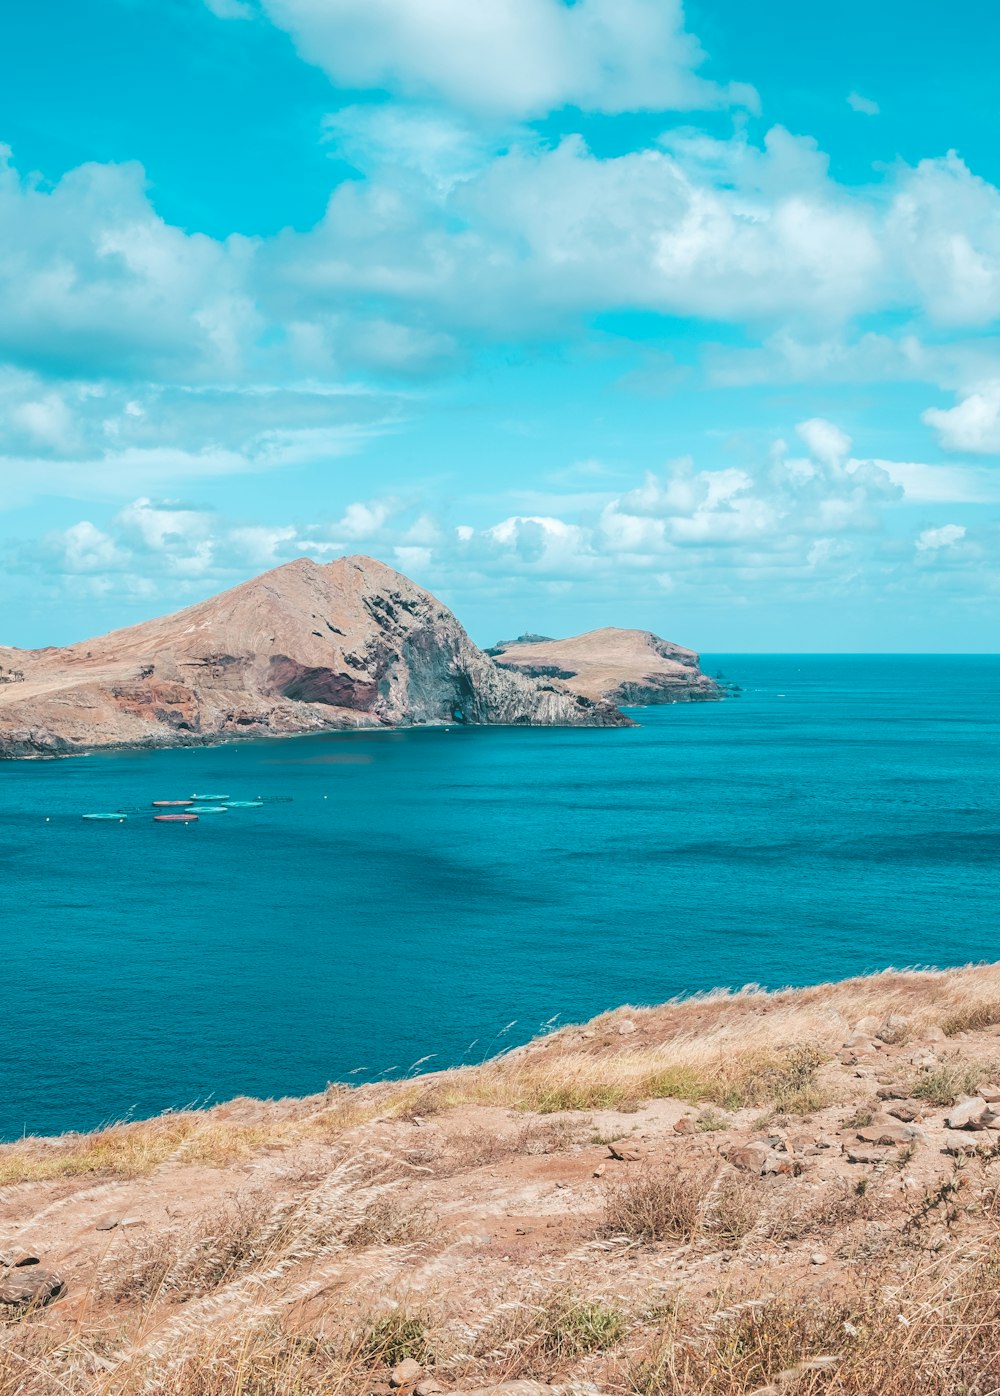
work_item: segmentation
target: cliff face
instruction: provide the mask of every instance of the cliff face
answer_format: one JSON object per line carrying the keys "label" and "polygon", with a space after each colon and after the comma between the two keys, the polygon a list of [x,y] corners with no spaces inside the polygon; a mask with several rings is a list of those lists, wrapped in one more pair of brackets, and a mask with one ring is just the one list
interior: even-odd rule
{"label": "cliff face", "polygon": [[236,735],[279,735],[351,727],[446,723],[623,726],[629,721],[608,702],[571,693],[550,682],[500,668],[473,644],[454,616],[433,597],[400,574],[368,557],[351,557],[323,565],[302,558],[186,610],[70,647],[27,651],[0,648],[0,679],[19,672],[23,678],[0,685],[0,756],[54,755],[107,746],[193,744]]}
{"label": "cliff face", "polygon": [[655,704],[720,699],[724,693],[715,681],[700,671],[698,654],[661,639],[651,632],[608,627],[564,640],[553,640],[525,636],[514,642],[503,642],[489,651],[503,668],[528,676],[547,679],[563,690],[616,704]]}

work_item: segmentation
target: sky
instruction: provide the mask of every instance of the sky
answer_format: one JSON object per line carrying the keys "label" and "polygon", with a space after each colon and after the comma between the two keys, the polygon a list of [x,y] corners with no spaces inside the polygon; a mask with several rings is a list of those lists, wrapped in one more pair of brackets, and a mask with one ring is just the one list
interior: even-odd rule
{"label": "sky", "polygon": [[945,17],[937,0],[746,3],[742,0],[80,0],[39,0],[7,9],[0,59],[0,644],[60,645],[184,606],[294,557],[371,553],[433,590],[484,644],[527,630],[562,636],[603,625],[641,626],[703,651],[993,652],[1000,648],[1000,107],[995,98],[1000,11],[992,0],[969,0]]}

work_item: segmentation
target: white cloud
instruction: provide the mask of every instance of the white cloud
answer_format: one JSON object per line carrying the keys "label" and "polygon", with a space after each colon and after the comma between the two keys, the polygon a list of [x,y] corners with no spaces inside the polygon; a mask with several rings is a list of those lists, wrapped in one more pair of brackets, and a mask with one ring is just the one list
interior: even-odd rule
{"label": "white cloud", "polygon": [[796,431],[815,457],[826,464],[834,467],[843,463],[846,459],[851,446],[851,438],[835,425],[821,418],[814,418],[797,424]]}
{"label": "white cloud", "polygon": [[263,0],[263,7],[273,22],[290,31],[302,55],[323,68],[338,85],[349,88],[391,89],[396,95],[437,99],[459,109],[499,116],[533,117],[569,105],[600,112],[710,108],[734,102],[753,104],[756,97],[746,85],[722,88],[695,75],[703,55],[695,39],[684,31],[681,0],[580,0],[569,6],[558,0],[491,0],[484,4],[462,0]]}
{"label": "white cloud", "polygon": [[938,527],[925,529],[918,536],[915,546],[919,552],[934,551],[952,547],[963,540],[966,535],[966,527],[952,523]]}
{"label": "white cloud", "polygon": [[922,415],[922,420],[936,430],[942,445],[947,449],[980,453],[1000,453],[1000,378],[965,396],[955,407],[948,409],[929,408]]}
{"label": "white cloud", "polygon": [[880,108],[877,102],[852,90],[846,100],[851,109],[858,113],[870,116],[876,116],[880,114]]}

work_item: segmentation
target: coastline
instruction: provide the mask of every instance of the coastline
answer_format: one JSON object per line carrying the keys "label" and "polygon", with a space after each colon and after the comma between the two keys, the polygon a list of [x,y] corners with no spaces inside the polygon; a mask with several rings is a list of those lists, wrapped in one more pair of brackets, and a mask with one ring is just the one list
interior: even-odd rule
{"label": "coastline", "polygon": [[230,1396],[235,1390],[561,1396],[576,1392],[748,1396],[833,1374],[843,1396],[910,1396],[917,1390],[959,1391],[965,1375],[993,1370],[1000,1306],[994,1266],[995,1167],[1000,1154],[1000,1087],[997,1083],[1000,964],[890,972],[797,990],[712,992],[653,1007],[617,1009],[474,1066],[295,1099],[234,1101],[74,1135],[0,1145],[0,1300],[12,1322],[0,1351],[0,1391],[125,1396],[156,1389],[177,1396]]}

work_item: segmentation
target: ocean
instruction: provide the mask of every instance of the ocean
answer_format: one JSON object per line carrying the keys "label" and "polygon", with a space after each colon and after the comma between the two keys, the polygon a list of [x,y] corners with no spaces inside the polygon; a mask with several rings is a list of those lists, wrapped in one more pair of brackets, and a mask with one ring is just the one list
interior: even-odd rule
{"label": "ocean", "polygon": [[[1000,957],[1000,657],[706,656],[744,691],[723,702],[631,710],[640,725],[630,730],[462,729],[340,734],[170,751],[0,764],[0,929],[3,981],[0,1045],[0,1138],[73,1129],[241,1095],[272,1096],[320,1091],[330,1080],[362,1081],[479,1060],[545,1029],[628,1002],[647,1003],[718,986],[799,985],[895,966],[950,965]],[[151,802],[200,792],[265,802],[182,825],[153,823]],[[83,821],[84,812],[128,810],[126,823]]]}

